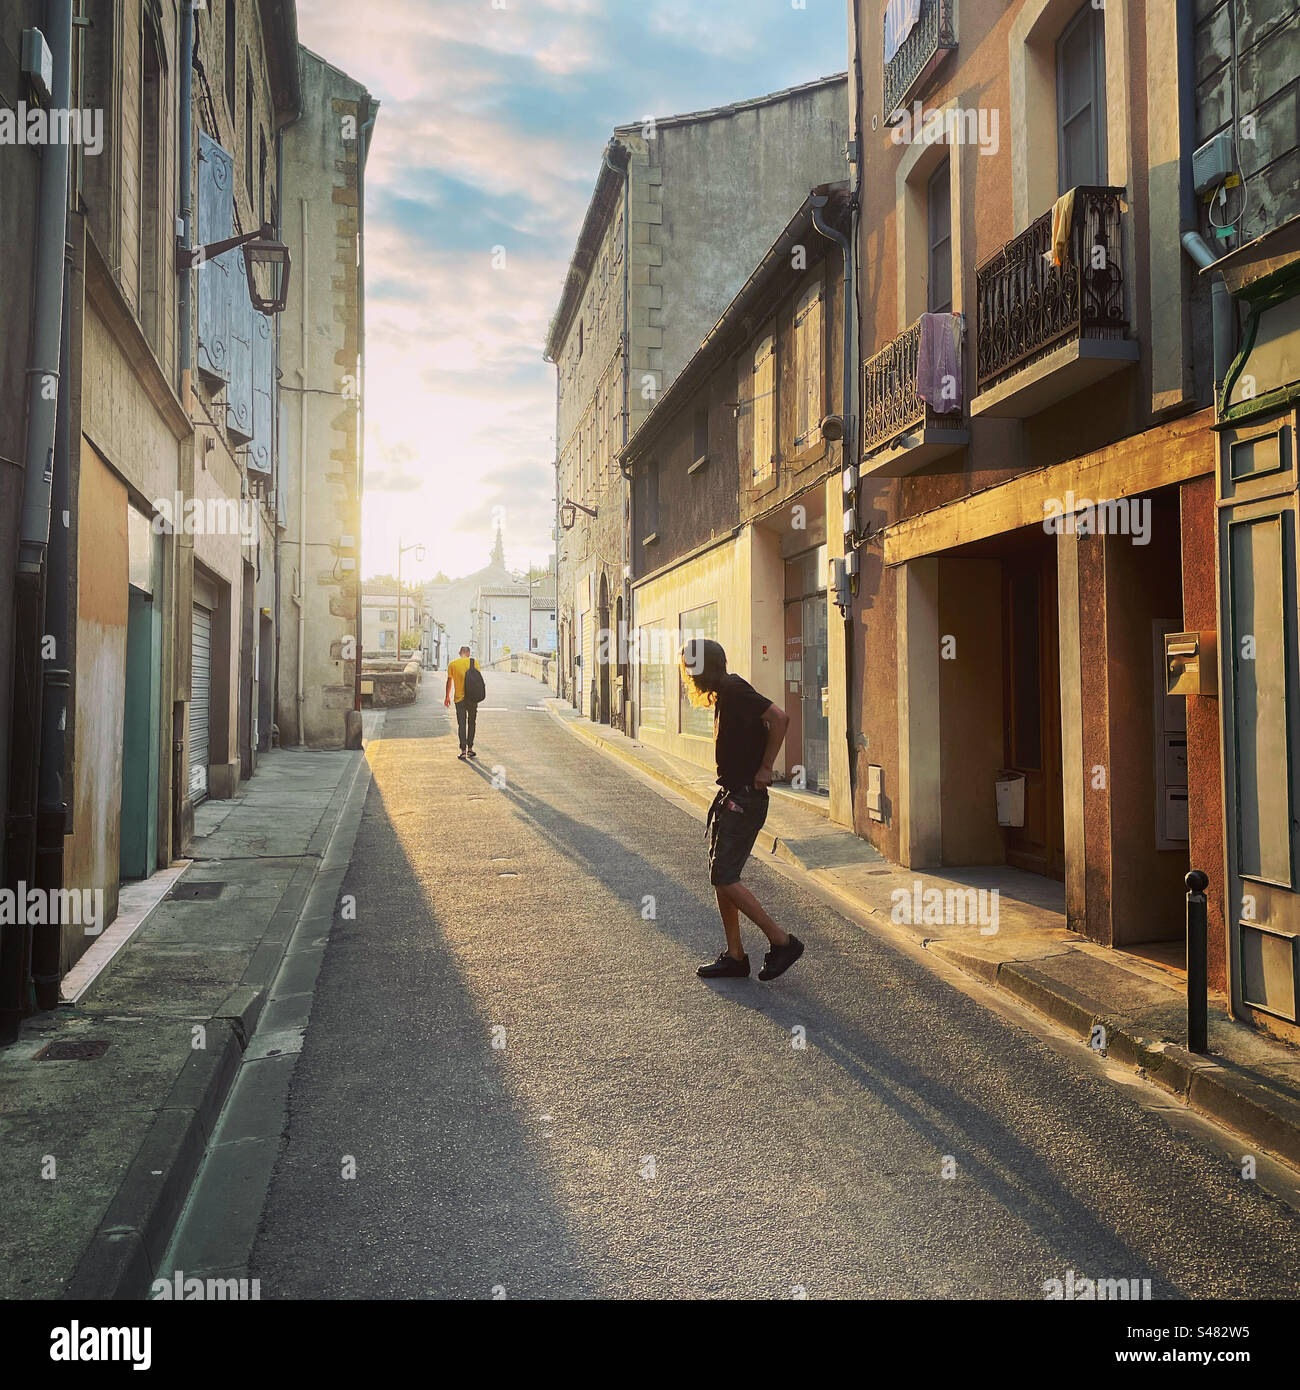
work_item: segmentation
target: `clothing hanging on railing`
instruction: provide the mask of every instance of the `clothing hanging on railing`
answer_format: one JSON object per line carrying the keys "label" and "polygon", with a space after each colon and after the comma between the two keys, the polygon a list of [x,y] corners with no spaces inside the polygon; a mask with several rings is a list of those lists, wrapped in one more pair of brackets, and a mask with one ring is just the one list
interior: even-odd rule
{"label": "clothing hanging on railing", "polygon": [[1069,247],[1069,238],[1072,225],[1075,196],[1075,189],[1070,189],[1059,197],[1053,207],[1052,214],[1051,249],[1043,257],[1058,269],[1065,264]]}
{"label": "clothing hanging on railing", "polygon": [[890,63],[919,19],[922,0],[888,0],[884,17],[884,63]]}
{"label": "clothing hanging on railing", "polygon": [[953,313],[926,313],[920,317],[916,394],[938,414],[950,414],[960,411],[963,405],[961,341],[963,326],[962,315]]}

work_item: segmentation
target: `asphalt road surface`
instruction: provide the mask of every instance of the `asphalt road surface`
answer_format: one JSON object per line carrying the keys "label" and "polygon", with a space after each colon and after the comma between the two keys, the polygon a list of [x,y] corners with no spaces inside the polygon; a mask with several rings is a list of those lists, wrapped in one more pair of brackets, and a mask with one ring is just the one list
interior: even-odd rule
{"label": "asphalt road surface", "polygon": [[[1293,1297],[1297,1292],[1300,1218],[1218,1154],[1109,1081],[827,907],[801,883],[752,861],[745,880],[809,949],[779,982],[697,980],[694,967],[722,949],[701,822],[559,727],[541,706],[545,690],[527,678],[492,674],[479,722],[477,766],[457,762],[455,724],[434,674],[418,704],[391,712],[369,752],[374,774],[344,893],[356,897],[356,919],[334,925],[291,1094],[287,1128],[250,1268],[266,1298],[719,1297],[1040,1298],[1049,1279],[1151,1279],[1153,1297]],[[754,969],[761,963],[762,935],[745,924]]]}

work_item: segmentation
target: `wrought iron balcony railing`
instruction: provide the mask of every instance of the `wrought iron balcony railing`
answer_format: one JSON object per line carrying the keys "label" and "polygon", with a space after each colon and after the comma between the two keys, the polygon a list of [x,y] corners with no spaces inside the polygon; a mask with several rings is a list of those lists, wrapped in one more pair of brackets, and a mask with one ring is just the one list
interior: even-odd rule
{"label": "wrought iron balcony railing", "polygon": [[919,425],[951,430],[963,427],[963,411],[938,414],[916,393],[920,336],[919,320],[864,363],[862,405],[863,431],[862,453],[868,455]]}
{"label": "wrought iron balcony railing", "polygon": [[922,0],[919,17],[912,30],[895,55],[884,67],[884,90],[883,107],[886,120],[912,97],[922,78],[936,65],[947,52],[957,46],[953,18],[954,0]]}
{"label": "wrought iron balcony railing", "polygon": [[976,270],[977,391],[984,391],[1066,341],[1080,339],[1122,339],[1128,335],[1128,322],[1125,316],[1121,229],[1123,188],[1082,186],[1074,190],[1073,215],[1062,266],[1051,264],[1052,213],[1050,209]]}

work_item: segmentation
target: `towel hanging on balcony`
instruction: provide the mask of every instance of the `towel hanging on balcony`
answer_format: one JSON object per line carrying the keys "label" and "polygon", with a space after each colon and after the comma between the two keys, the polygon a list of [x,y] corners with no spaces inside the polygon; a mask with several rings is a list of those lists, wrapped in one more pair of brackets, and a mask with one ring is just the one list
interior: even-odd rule
{"label": "towel hanging on balcony", "polygon": [[920,317],[916,393],[937,415],[959,413],[963,407],[961,352],[962,315],[952,313],[926,313]]}
{"label": "towel hanging on balcony", "polygon": [[887,0],[884,18],[884,61],[887,65],[894,57],[919,19],[922,0]]}
{"label": "towel hanging on balcony", "polygon": [[1051,245],[1050,250],[1044,254],[1044,259],[1060,269],[1065,263],[1068,251],[1070,231],[1072,227],[1075,190],[1071,189],[1059,197],[1052,209]]}

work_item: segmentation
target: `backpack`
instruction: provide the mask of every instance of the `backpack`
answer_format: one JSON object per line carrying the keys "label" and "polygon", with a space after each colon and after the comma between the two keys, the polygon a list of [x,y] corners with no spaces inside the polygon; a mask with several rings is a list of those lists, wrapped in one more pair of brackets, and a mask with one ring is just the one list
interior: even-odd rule
{"label": "backpack", "polygon": [[464,676],[463,687],[463,698],[466,703],[478,704],[484,700],[486,696],[485,684],[481,671],[476,665],[474,659],[470,657],[470,665]]}

